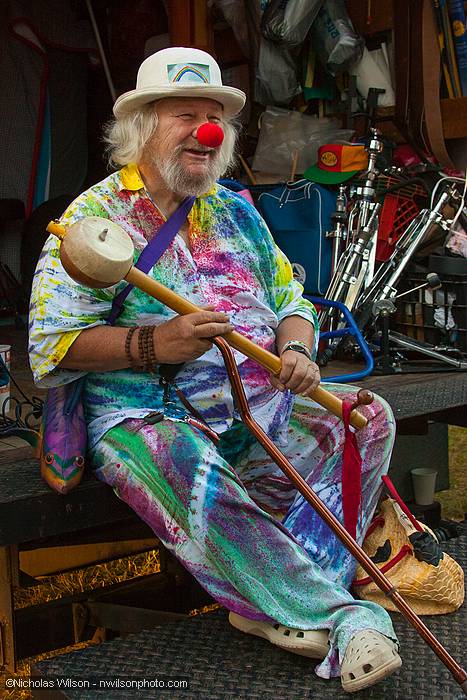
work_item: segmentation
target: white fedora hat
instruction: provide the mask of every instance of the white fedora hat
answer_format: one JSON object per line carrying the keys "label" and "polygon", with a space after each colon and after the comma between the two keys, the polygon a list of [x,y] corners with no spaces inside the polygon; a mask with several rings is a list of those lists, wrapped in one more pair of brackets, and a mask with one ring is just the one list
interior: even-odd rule
{"label": "white fedora hat", "polygon": [[215,100],[223,105],[225,116],[231,117],[239,113],[245,104],[246,96],[244,92],[236,88],[223,85],[219,66],[210,54],[200,49],[180,47],[170,47],[157,52],[144,60],[138,71],[136,89],[127,92],[118,97],[112,109],[116,117],[122,116],[152,101],[166,97],[203,97]]}

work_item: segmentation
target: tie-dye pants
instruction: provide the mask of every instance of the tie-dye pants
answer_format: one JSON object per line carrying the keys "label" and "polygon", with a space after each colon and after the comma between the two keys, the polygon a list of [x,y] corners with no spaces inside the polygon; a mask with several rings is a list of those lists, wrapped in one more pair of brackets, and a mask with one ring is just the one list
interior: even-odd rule
{"label": "tie-dye pants", "polygon": [[[222,435],[221,443],[217,448],[203,433],[185,423],[167,420],[151,425],[140,419],[129,419],[108,431],[93,450],[92,457],[98,478],[106,482],[150,526],[161,541],[182,563],[215,600],[243,616],[300,629],[329,629],[331,646],[327,657],[315,670],[324,678],[339,674],[340,663],[351,636],[359,629],[372,628],[396,639],[390,618],[383,608],[373,603],[355,600],[348,591],[357,563],[240,422]],[[342,422],[314,403],[301,398],[296,398],[288,432],[288,445],[281,450],[333,513],[342,521],[341,474],[344,431]],[[359,543],[373,514],[381,489],[381,476],[387,472],[394,436],[394,422],[390,408],[382,399],[375,398],[374,403],[362,410],[370,419],[368,426],[357,434],[362,460],[362,504],[357,531]],[[353,386],[327,385],[337,395],[356,394]]]}

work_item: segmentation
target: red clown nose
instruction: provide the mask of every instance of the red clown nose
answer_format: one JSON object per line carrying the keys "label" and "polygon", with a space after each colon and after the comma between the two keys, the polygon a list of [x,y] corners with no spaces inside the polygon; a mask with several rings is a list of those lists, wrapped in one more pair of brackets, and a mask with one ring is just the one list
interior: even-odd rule
{"label": "red clown nose", "polygon": [[224,137],[224,133],[222,129],[218,124],[206,122],[197,129],[197,140],[202,145],[213,148],[220,146],[222,144]]}

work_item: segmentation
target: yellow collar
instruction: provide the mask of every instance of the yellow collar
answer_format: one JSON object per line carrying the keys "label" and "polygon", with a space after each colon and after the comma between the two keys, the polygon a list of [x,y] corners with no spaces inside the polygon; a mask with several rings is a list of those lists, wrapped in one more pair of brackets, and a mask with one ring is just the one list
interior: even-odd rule
{"label": "yellow collar", "polygon": [[144,183],[142,179],[137,164],[132,163],[127,165],[120,170],[121,190],[124,189],[132,191],[136,191],[144,188]]}

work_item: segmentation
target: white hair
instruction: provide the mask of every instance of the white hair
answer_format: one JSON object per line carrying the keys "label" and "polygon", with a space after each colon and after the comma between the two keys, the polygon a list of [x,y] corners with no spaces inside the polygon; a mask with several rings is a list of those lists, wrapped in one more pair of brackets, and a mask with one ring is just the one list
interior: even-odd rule
{"label": "white hair", "polygon": [[155,104],[151,103],[129,113],[109,121],[104,128],[104,141],[107,145],[106,149],[109,165],[114,168],[132,163],[136,163],[140,160],[144,147],[158,125],[158,116],[154,108]]}
{"label": "white hair", "polygon": [[[111,120],[104,128],[104,141],[107,145],[106,149],[109,165],[113,167],[120,167],[132,163],[139,163],[145,147],[156,129],[158,122],[158,116],[153,102],[129,113]],[[224,140],[220,149],[218,158],[220,175],[224,174],[235,165],[236,157],[235,152],[239,127],[233,120],[226,120],[221,122],[224,132]]]}

